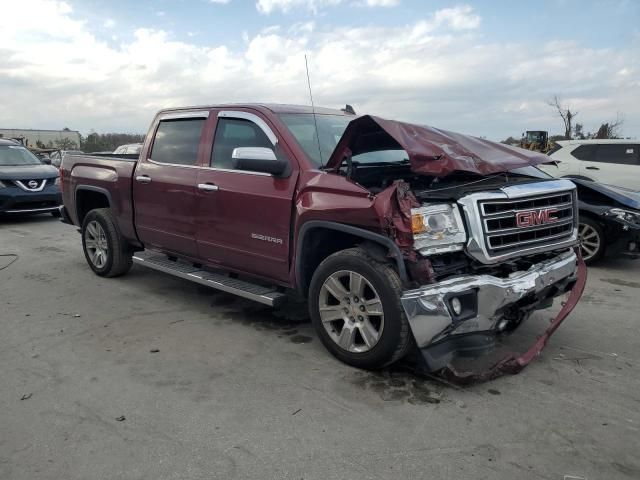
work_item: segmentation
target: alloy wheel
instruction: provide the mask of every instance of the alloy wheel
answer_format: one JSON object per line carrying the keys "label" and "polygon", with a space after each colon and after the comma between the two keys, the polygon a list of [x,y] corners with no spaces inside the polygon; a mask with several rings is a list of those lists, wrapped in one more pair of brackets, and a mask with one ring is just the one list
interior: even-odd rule
{"label": "alloy wheel", "polygon": [[579,226],[579,239],[584,260],[587,261],[596,256],[600,248],[602,240],[598,232],[590,225],[581,223]]}
{"label": "alloy wheel", "polygon": [[370,282],[362,275],[356,272],[346,270],[342,270],[334,273],[327,278],[320,289],[319,300],[319,313],[323,325],[332,340],[345,351],[356,353],[363,353],[369,351],[379,342],[384,326],[384,319],[383,306],[380,297]]}
{"label": "alloy wheel", "polygon": [[108,259],[109,248],[105,232],[101,225],[95,220],[88,223],[85,232],[85,247],[92,264],[99,269],[104,268]]}

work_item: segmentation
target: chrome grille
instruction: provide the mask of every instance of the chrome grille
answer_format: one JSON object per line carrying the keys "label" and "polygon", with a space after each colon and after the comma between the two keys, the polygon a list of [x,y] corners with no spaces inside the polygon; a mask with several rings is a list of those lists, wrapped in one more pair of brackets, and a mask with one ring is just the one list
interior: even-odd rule
{"label": "chrome grille", "polygon": [[[534,196],[510,200],[488,200],[479,202],[479,212],[481,216],[483,231],[487,252],[490,256],[500,255],[568,239],[573,236],[576,217],[574,210],[574,193],[569,191],[554,194]],[[531,222],[524,225],[518,225],[517,217],[524,218]],[[542,218],[546,212],[550,212],[551,219]]]}

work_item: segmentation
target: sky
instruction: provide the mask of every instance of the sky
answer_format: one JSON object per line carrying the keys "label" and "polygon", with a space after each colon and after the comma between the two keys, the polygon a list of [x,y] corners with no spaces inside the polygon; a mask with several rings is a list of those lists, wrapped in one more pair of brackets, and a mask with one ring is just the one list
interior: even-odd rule
{"label": "sky", "polygon": [[73,0],[0,0],[0,128],[72,129],[81,131],[145,133],[155,111],[166,107],[229,102],[268,102],[310,104],[303,56],[307,55],[315,105],[338,108],[351,103],[358,112],[433,126],[498,140],[519,135],[526,130],[549,130],[551,134],[563,132],[562,122],[547,102],[555,95],[579,114],[576,119],[589,132],[620,114],[624,117],[623,136],[640,138],[640,0],[440,1],[416,0]]}

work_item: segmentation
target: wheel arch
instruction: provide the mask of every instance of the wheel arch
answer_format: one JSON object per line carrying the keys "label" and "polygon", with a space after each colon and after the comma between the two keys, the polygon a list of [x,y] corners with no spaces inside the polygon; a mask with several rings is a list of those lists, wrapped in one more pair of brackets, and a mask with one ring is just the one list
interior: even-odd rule
{"label": "wheel arch", "polygon": [[111,208],[113,204],[111,194],[107,189],[100,187],[88,185],[78,185],[75,190],[75,199],[76,215],[79,225],[81,226],[86,215],[90,211],[96,208]]}
{"label": "wheel arch", "polygon": [[[303,224],[299,231],[296,245],[295,268],[295,276],[298,292],[305,296],[308,290],[313,274],[320,263],[327,257],[337,251],[359,245],[370,253],[375,259],[382,255],[391,260],[402,282],[407,284],[408,280],[406,268],[401,250],[389,237],[354,226],[335,222],[316,220],[312,220]],[[314,255],[305,255],[304,251],[313,251]],[[335,236],[339,231],[342,235]],[[321,243],[325,240],[329,243]]]}

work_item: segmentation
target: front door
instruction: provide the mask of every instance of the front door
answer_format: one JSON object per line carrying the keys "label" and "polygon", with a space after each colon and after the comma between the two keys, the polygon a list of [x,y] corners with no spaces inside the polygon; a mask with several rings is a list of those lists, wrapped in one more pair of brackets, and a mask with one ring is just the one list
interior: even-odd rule
{"label": "front door", "polygon": [[[259,276],[284,283],[288,282],[292,202],[298,174],[298,168],[284,145],[280,145],[273,129],[257,114],[241,111],[221,111],[213,113],[217,118],[210,119],[209,126],[215,132],[209,167],[198,171],[197,186],[198,209],[196,230],[199,255],[205,262],[240,271],[253,273]],[[232,151],[239,147],[266,147],[289,159],[290,165],[286,174],[278,177],[265,173],[235,170],[232,161]]]}
{"label": "front door", "polygon": [[138,236],[144,245],[187,256],[196,257],[198,252],[195,237],[196,186],[201,136],[206,119],[207,112],[197,112],[192,115],[180,114],[177,119],[170,116],[159,119],[152,145],[145,158],[141,157],[134,173],[133,188],[136,227]]}

